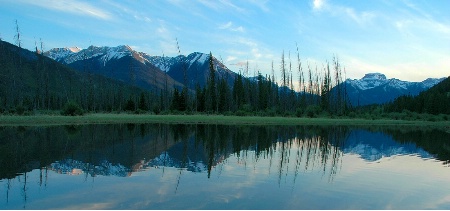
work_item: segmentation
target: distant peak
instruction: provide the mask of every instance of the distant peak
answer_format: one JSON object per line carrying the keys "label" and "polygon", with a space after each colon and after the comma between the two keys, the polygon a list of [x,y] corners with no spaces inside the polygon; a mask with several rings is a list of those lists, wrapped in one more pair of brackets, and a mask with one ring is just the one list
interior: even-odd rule
{"label": "distant peak", "polygon": [[133,51],[133,49],[128,45],[120,45],[115,48],[117,48],[123,50]]}
{"label": "distant peak", "polygon": [[368,73],[361,79],[364,80],[385,80],[387,79],[385,75],[381,73]]}
{"label": "distant peak", "polygon": [[76,47],[68,47],[68,51],[69,50],[74,53],[76,53],[82,50],[80,48],[75,46]]}
{"label": "distant peak", "polygon": [[191,54],[203,54],[205,53],[198,52],[194,52]]}
{"label": "distant peak", "polygon": [[91,45],[86,49],[89,50],[93,50],[101,48],[100,47],[92,45]]}

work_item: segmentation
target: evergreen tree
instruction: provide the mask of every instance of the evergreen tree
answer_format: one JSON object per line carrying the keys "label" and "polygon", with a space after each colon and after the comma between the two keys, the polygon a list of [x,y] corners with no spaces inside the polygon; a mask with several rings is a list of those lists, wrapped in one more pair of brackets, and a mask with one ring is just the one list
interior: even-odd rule
{"label": "evergreen tree", "polygon": [[258,83],[258,105],[259,103],[258,108],[260,110],[265,110],[267,107],[267,98],[269,94],[267,89],[266,88],[266,83],[261,74],[261,73],[258,72],[258,79],[257,77]]}
{"label": "evergreen tree", "polygon": [[215,71],[214,66],[212,53],[210,51],[209,62],[209,76],[207,82],[207,87],[206,94],[207,96],[206,101],[207,111],[216,112],[217,110],[217,94],[215,78]]}
{"label": "evergreen tree", "polygon": [[130,97],[126,103],[124,109],[126,111],[135,111],[135,103],[131,96]]}
{"label": "evergreen tree", "polygon": [[141,92],[141,94],[139,100],[139,105],[138,107],[140,110],[147,111],[148,109],[147,103],[144,92]]}
{"label": "evergreen tree", "polygon": [[173,97],[171,106],[171,110],[179,110],[180,106],[180,95],[178,89],[175,88],[173,92]]}
{"label": "evergreen tree", "polygon": [[202,89],[198,83],[197,82],[196,89],[196,111],[199,112],[205,112],[205,88]]}
{"label": "evergreen tree", "polygon": [[238,109],[242,107],[244,100],[245,95],[244,94],[244,89],[243,85],[242,76],[240,73],[235,79],[232,92],[233,96],[233,100],[235,103],[236,109]]}
{"label": "evergreen tree", "polygon": [[186,86],[184,86],[181,93],[179,97],[178,108],[179,111],[186,111],[187,109],[187,102],[188,90]]}
{"label": "evergreen tree", "polygon": [[218,112],[221,113],[222,113],[229,110],[229,104],[231,103],[229,97],[229,90],[228,85],[225,79],[223,77],[219,82],[218,95],[219,93],[218,106]]}

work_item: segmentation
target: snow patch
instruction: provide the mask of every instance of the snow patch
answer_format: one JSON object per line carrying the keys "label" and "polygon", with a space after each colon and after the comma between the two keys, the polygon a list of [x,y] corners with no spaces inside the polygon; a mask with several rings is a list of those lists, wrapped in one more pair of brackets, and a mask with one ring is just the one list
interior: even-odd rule
{"label": "snow patch", "polygon": [[76,47],[70,47],[68,48],[71,52],[76,53],[77,53],[83,49],[79,49],[81,48],[74,46]]}
{"label": "snow patch", "polygon": [[197,61],[197,62],[202,64],[206,62],[204,61],[208,61],[206,60],[209,59],[209,55],[207,54],[201,54],[201,56]]}
{"label": "snow patch", "polygon": [[62,61],[66,64],[70,64],[77,61],[88,59],[96,57],[100,57],[100,58],[104,65],[109,61],[113,59],[119,59],[125,56],[128,56],[132,54],[132,49],[128,46],[122,45],[115,47],[104,47],[90,46],[86,49],[81,50],[81,49],[77,47],[63,48],[55,48],[47,51],[44,55],[57,61]]}

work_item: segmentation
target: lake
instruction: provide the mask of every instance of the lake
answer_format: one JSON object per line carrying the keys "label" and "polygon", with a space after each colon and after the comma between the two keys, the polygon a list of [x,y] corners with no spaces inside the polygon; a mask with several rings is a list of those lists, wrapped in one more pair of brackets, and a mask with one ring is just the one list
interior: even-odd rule
{"label": "lake", "polygon": [[32,127],[0,127],[0,209],[450,209],[450,133],[441,130],[402,127],[296,126],[261,126],[146,124],[116,124],[112,125],[87,125]]}

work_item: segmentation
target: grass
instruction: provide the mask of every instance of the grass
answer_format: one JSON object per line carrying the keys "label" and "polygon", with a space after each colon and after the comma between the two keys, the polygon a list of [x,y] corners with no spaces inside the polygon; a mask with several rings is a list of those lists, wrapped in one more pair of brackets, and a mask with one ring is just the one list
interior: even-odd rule
{"label": "grass", "polygon": [[439,122],[423,121],[395,120],[379,119],[372,120],[368,119],[349,118],[345,119],[323,118],[305,118],[283,117],[236,116],[210,115],[164,115],[138,114],[105,114],[95,113],[82,116],[41,115],[25,116],[0,115],[0,126],[27,126],[50,125],[96,124],[136,123],[169,123],[174,124],[178,123],[185,124],[211,124],[246,125],[347,125],[352,126],[369,125],[390,126],[388,125],[409,126],[439,127],[450,131],[450,121],[437,121]]}

